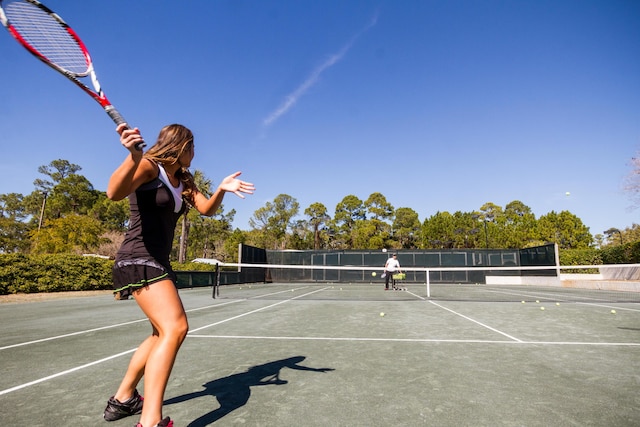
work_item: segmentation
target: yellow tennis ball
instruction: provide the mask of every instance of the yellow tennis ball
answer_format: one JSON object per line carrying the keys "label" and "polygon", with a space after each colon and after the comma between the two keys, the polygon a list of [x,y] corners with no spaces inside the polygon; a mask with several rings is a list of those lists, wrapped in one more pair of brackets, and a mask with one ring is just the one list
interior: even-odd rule
{"label": "yellow tennis ball", "polygon": [[376,272],[372,272],[372,276],[375,277],[377,275]]}
{"label": "yellow tennis ball", "polygon": [[545,307],[540,307],[541,310],[545,310]]}
{"label": "yellow tennis ball", "polygon": [[385,315],[384,311],[383,313],[382,311],[380,314],[381,317],[384,317]]}
{"label": "yellow tennis ball", "polygon": [[613,314],[616,314],[616,310],[611,310],[612,315]]}
{"label": "yellow tennis ball", "polygon": [[525,303],[524,299],[523,301],[521,301],[522,304],[526,304]]}
{"label": "yellow tennis ball", "polygon": [[540,303],[540,301],[538,300],[536,300],[536,303]]}
{"label": "yellow tennis ball", "polygon": [[560,306],[560,302],[559,304],[557,301],[556,306]]}

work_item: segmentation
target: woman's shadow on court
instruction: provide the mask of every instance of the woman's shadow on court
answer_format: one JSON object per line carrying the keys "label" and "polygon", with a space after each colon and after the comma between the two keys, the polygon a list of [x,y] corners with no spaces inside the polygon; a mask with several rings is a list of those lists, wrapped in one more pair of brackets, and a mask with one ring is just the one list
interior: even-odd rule
{"label": "woman's shadow on court", "polygon": [[205,396],[214,396],[219,404],[219,408],[200,417],[188,424],[189,427],[198,427],[207,426],[246,404],[251,394],[251,387],[255,386],[278,385],[286,385],[288,381],[280,379],[280,371],[284,368],[315,372],[326,372],[335,370],[330,368],[312,368],[299,365],[305,359],[303,355],[275,361],[260,365],[254,366],[241,373],[235,374],[206,383],[203,390],[168,399],[163,403],[167,405],[174,404]]}

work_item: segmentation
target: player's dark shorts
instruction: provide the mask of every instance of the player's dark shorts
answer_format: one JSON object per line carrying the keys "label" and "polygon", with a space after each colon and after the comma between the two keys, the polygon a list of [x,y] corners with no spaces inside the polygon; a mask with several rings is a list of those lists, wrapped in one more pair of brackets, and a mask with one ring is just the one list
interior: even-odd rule
{"label": "player's dark shorts", "polygon": [[134,291],[150,285],[156,282],[169,279],[175,284],[176,278],[173,271],[154,260],[144,259],[135,259],[131,260],[119,260],[114,264],[113,271],[114,292],[115,300],[128,299]]}

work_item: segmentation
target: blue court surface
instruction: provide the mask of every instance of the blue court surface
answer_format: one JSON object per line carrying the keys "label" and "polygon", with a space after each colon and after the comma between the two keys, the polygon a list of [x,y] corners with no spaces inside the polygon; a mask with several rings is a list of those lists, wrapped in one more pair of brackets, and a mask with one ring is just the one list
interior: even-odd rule
{"label": "blue court surface", "polygon": [[[179,354],[165,396],[165,413],[179,426],[640,426],[640,306],[637,302],[584,300],[528,293],[509,301],[480,301],[473,298],[427,299],[423,285],[407,285],[404,291],[384,291],[381,285],[254,284],[221,286],[219,298],[213,299],[211,287],[180,290],[189,319],[190,332]],[[107,399],[115,392],[133,351],[151,330],[149,324],[133,300],[115,301],[108,292],[89,296],[74,295],[0,304],[0,366],[0,417],[6,426],[134,426],[137,416],[109,423],[101,418]]]}

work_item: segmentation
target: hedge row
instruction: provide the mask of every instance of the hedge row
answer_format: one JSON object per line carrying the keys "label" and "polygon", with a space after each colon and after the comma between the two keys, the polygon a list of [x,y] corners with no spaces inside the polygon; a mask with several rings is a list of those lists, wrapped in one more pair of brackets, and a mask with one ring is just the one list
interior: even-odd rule
{"label": "hedge row", "polygon": [[5,254],[0,256],[0,294],[73,291],[82,290],[91,290],[112,289],[112,272],[113,261],[95,257],[87,257],[76,255],[37,255]]}
{"label": "hedge row", "polygon": [[[113,260],[96,257],[67,254],[45,255],[0,254],[0,295],[20,293],[55,292],[86,290],[112,290],[112,274]],[[213,270],[215,266],[199,263],[189,263],[179,264],[175,263],[172,267],[176,270]]]}
{"label": "hedge row", "polygon": [[560,265],[591,265],[614,264],[635,264],[640,263],[640,240],[622,245],[606,247],[602,249],[568,249],[560,251]]}

